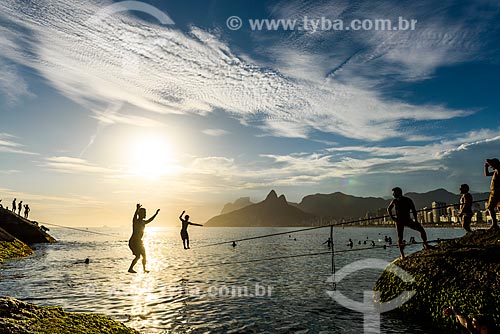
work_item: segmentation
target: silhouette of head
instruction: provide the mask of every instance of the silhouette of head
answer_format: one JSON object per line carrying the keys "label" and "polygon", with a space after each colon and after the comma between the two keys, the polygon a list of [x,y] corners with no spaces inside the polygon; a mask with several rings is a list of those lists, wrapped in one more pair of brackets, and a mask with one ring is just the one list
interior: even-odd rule
{"label": "silhouette of head", "polygon": [[463,184],[460,186],[460,190],[462,194],[464,194],[468,192],[469,192],[469,188],[468,184]]}
{"label": "silhouette of head", "polygon": [[146,216],[146,209],[144,208],[140,208],[138,212],[138,215],[139,219],[144,219]]}
{"label": "silhouette of head", "polygon": [[400,187],[396,187],[392,189],[393,193],[393,195],[396,199],[397,198],[401,197],[403,193],[401,188]]}
{"label": "silhouette of head", "polygon": [[189,217],[189,215],[185,215],[185,219],[188,220],[189,220],[190,215]]}
{"label": "silhouette of head", "polygon": [[89,258],[86,258],[84,262],[85,264],[89,264],[90,262]]}

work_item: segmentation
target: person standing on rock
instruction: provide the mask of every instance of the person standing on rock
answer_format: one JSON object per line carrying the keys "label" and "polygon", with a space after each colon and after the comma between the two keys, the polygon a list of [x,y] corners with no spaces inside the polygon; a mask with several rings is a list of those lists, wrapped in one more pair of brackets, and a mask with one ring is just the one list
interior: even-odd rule
{"label": "person standing on rock", "polygon": [[28,214],[29,216],[30,209],[28,204],[27,204],[25,205],[24,206],[24,218],[27,219],[28,219]]}
{"label": "person standing on rock", "polygon": [[15,214],[17,206],[16,205],[16,199],[15,197],[12,203],[12,212],[14,212]]}
{"label": "person standing on rock", "polygon": [[20,201],[18,205],[18,215],[21,215],[21,211],[23,206],[22,205],[23,201]]}
{"label": "person standing on rock", "polygon": [[453,306],[444,310],[443,313],[444,316],[452,316],[456,317],[460,324],[468,330],[470,334],[493,334],[497,333],[494,322],[490,317],[483,315],[477,315],[471,318],[464,315],[460,312],[458,308]]}
{"label": "person standing on rock", "polygon": [[146,253],[142,238],[144,234],[144,231],[146,224],[151,223],[158,214],[160,210],[158,209],[154,215],[149,219],[145,221],[146,215],[146,209],[141,206],[141,204],[136,204],[136,210],[133,217],[133,232],[131,237],[129,241],[129,247],[135,257],[132,262],[128,270],[129,273],[137,273],[134,271],[134,267],[142,255],[142,263],[144,272],[148,272],[146,269]]}
{"label": "person standing on rock", "polygon": [[460,199],[460,208],[458,214],[462,221],[462,226],[466,232],[472,232],[470,227],[473,214],[472,210],[473,198],[469,191],[469,186],[466,184],[462,184],[460,187],[461,198]]}
{"label": "person standing on rock", "polygon": [[[427,249],[431,248],[427,241],[427,236],[425,231],[421,224],[418,222],[416,209],[414,203],[410,198],[403,196],[402,189],[398,187],[392,189],[394,198],[387,209],[387,211],[392,220],[395,222],[398,236],[398,244],[401,256],[401,260],[405,258],[403,249],[404,247],[403,239],[405,226],[420,232],[422,240],[424,244],[424,248]],[[414,220],[411,219],[410,212],[413,213]],[[393,213],[393,208],[395,208],[396,216]]]}
{"label": "person standing on rock", "polygon": [[[499,229],[495,209],[496,207],[500,206],[500,178],[499,173],[500,167],[500,163],[499,159],[496,158],[492,159],[487,159],[484,166],[484,170],[485,176],[492,176],[490,188],[491,192],[488,200],[486,208],[489,212],[492,220],[492,225],[489,231],[494,231]],[[490,171],[490,166],[491,168],[494,171]]]}

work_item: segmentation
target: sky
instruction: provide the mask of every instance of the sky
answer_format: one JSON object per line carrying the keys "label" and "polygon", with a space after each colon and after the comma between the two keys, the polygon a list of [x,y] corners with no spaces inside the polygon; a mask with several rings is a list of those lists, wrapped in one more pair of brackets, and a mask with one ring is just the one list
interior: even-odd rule
{"label": "sky", "polygon": [[[500,156],[499,88],[500,66],[500,2],[493,0],[455,1],[245,1],[241,0],[173,1],[1,0],[0,7],[0,196],[3,205],[9,205],[14,197],[30,204],[32,219],[71,226],[129,225],[137,202],[146,206],[149,214],[160,208],[157,225],[177,224],[180,212],[185,209],[194,221],[202,223],[220,212],[223,205],[245,195],[260,202],[272,188],[295,203],[308,194],[341,192],[358,196],[390,196],[392,187],[399,186],[409,192],[423,192],[442,187],[456,193],[461,183],[468,183],[474,192],[489,191],[489,179],[483,176],[484,159]],[[355,20],[390,20],[395,26],[400,20],[415,20],[414,29],[328,29],[327,20],[349,26]],[[294,29],[255,29],[255,20],[281,20],[297,23]]]}

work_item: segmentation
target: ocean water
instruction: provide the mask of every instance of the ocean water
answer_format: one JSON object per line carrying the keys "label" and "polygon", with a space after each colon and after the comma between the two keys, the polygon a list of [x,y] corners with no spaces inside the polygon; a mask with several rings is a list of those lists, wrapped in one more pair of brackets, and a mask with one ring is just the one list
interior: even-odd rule
{"label": "ocean water", "polygon": [[[9,261],[1,267],[0,294],[43,305],[58,305],[70,311],[96,312],[108,315],[144,333],[359,333],[363,331],[363,314],[343,307],[326,293],[332,289],[332,283],[326,281],[332,274],[332,256],[321,255],[246,263],[238,263],[262,258],[315,253],[328,251],[327,245],[321,245],[329,236],[329,228],[241,242],[234,248],[229,244],[210,247],[199,247],[212,243],[291,230],[286,228],[216,228],[190,227],[191,250],[183,250],[178,228],[168,228],[147,226],[144,239],[147,252],[149,273],[143,273],[140,261],[136,266],[137,274],[126,273],[133,256],[127,244],[131,229],[94,228],[89,230],[110,234],[100,235],[59,228],[51,229],[51,234],[59,240],[57,244],[35,246],[36,254],[27,258]],[[397,248],[359,250],[370,245],[358,245],[358,241],[373,240],[381,246],[386,235],[396,240],[395,228],[335,228],[335,250],[346,250],[349,237],[355,242],[354,251],[335,254],[335,268],[337,272],[347,265],[366,259],[380,259],[390,262],[399,256]],[[352,300],[363,302],[363,292],[371,290],[382,270],[376,269],[364,269],[352,273],[337,283],[337,290]],[[432,329],[427,328],[382,314],[380,333],[432,333]],[[461,237],[465,233],[458,229],[427,229],[429,239]],[[407,253],[420,250],[422,245],[411,245],[406,248]],[[420,241],[418,233],[406,230],[405,239],[415,236]],[[90,257],[90,264],[76,263]]]}

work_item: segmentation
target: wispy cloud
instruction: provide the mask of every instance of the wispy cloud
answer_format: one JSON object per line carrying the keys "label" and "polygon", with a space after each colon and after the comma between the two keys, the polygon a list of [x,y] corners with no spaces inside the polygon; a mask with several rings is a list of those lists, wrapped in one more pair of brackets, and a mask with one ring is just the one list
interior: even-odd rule
{"label": "wispy cloud", "polygon": [[[19,28],[15,40],[8,34],[2,43],[15,46],[6,51],[2,48],[1,54],[16,62],[34,68],[66,96],[93,109],[116,103],[126,103],[151,111],[162,113],[209,113],[220,108],[246,124],[256,124],[272,135],[292,137],[307,137],[313,129],[371,141],[406,135],[400,125],[400,121],[440,120],[468,115],[469,111],[449,109],[441,106],[428,105],[422,106],[384,99],[380,94],[361,85],[337,81],[324,84],[324,77],[313,78],[288,72],[285,76],[279,71],[260,66],[247,55],[238,56],[221,37],[193,26],[189,32],[183,32],[171,26],[158,26],[120,14],[108,17],[103,24],[96,25],[90,18],[102,8],[92,2],[77,3],[53,0],[41,6],[32,5],[19,12],[16,0],[5,0],[0,5],[0,17],[11,26]],[[113,114],[94,113],[101,122],[138,122],[144,124],[149,121]],[[123,57],[136,59],[137,72],[123,73]],[[293,58],[304,65],[305,73],[310,67],[311,59],[306,55]],[[320,74],[318,63],[314,63],[312,73]]]}
{"label": "wispy cloud", "polygon": [[54,171],[62,173],[77,174],[97,174],[102,176],[117,177],[123,174],[123,172],[119,170],[103,167],[89,162],[83,159],[71,157],[61,156],[51,157],[45,159],[40,165],[42,167]]}
{"label": "wispy cloud", "polygon": [[32,155],[37,155],[37,153],[31,152],[24,149],[25,146],[15,141],[13,141],[17,139],[15,136],[5,133],[0,133],[0,152],[17,154]]}
{"label": "wispy cloud", "polygon": [[[28,85],[20,74],[15,66],[6,63],[0,58],[0,73],[2,74],[0,77],[0,96],[3,95],[4,99],[2,100],[6,101],[7,105],[11,105],[15,104],[24,98],[29,98],[34,96],[29,90]],[[0,36],[0,45],[2,45],[1,38]],[[0,35],[1,33],[3,29],[0,29]]]}
{"label": "wispy cloud", "polygon": [[206,135],[211,136],[217,137],[222,136],[229,134],[229,132],[225,130],[221,129],[205,129],[201,131],[203,132],[202,133]]}

